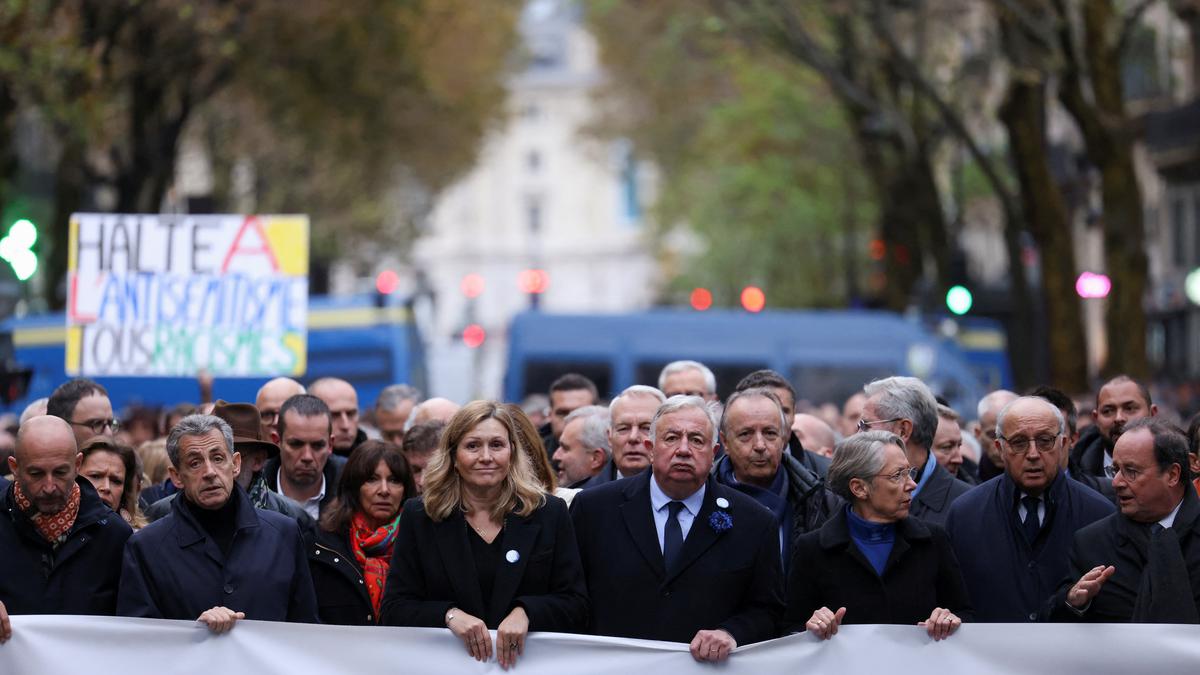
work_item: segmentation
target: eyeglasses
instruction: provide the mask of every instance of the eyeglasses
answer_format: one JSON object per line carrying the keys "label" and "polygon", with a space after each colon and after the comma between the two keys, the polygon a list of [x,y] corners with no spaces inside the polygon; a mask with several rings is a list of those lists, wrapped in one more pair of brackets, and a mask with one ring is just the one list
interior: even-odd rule
{"label": "eyeglasses", "polygon": [[121,423],[118,419],[93,419],[80,422],[69,421],[69,425],[87,428],[97,435],[102,435],[107,430],[111,430],[112,433],[116,433],[120,429]]}
{"label": "eyeglasses", "polygon": [[279,414],[279,410],[263,410],[259,412],[262,423],[269,424],[274,424],[278,421]]}
{"label": "eyeglasses", "polygon": [[1016,455],[1027,453],[1031,445],[1035,446],[1040,453],[1045,453],[1053,451],[1057,448],[1057,443],[1061,435],[1039,435],[1033,438],[1025,437],[1008,438],[1002,435],[996,436],[1007,445],[1009,453]]}
{"label": "eyeglasses", "polygon": [[859,419],[857,426],[858,432],[865,432],[869,430],[872,425],[893,423],[899,421],[904,418],[892,418],[890,419],[869,421],[865,419]]}
{"label": "eyeglasses", "polygon": [[1126,482],[1134,482],[1144,471],[1126,466],[1120,467],[1115,465],[1109,465],[1104,467],[1104,472],[1110,479],[1115,477],[1120,473]]}
{"label": "eyeglasses", "polygon": [[920,470],[916,467],[911,467],[906,469],[901,469],[889,474],[876,474],[872,477],[881,477],[897,484],[903,484],[907,478],[917,482]]}

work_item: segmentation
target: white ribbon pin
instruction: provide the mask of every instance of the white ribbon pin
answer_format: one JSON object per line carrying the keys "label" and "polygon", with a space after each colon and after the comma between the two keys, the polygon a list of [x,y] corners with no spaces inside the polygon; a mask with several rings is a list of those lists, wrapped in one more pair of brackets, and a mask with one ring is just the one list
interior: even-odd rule
{"label": "white ribbon pin", "polygon": [[515,550],[508,550],[505,556],[506,560],[510,563],[516,563],[520,558],[519,553]]}
{"label": "white ribbon pin", "polygon": [[729,503],[727,499],[723,497],[719,497],[715,501],[716,506],[720,508],[725,509],[729,507]]}

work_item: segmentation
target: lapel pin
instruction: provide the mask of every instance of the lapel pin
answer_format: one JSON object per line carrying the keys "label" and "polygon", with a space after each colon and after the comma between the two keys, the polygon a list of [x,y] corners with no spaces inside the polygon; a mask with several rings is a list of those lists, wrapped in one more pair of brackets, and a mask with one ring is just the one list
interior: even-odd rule
{"label": "lapel pin", "polygon": [[718,497],[715,501],[716,506],[720,508],[725,509],[729,507],[729,503],[727,499],[723,497]]}
{"label": "lapel pin", "polygon": [[520,558],[519,553],[515,550],[509,550],[505,555],[506,560],[510,563],[516,563]]}

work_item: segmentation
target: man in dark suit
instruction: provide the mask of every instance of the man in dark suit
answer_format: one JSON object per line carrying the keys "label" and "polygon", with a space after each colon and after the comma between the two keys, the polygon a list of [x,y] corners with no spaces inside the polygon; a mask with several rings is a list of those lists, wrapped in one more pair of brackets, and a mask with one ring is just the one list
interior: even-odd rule
{"label": "man in dark suit", "polygon": [[1200,623],[1200,501],[1191,485],[1186,436],[1173,425],[1149,416],[1129,423],[1116,441],[1109,470],[1120,511],[1081,530],[1074,537],[1067,577],[1045,611],[1052,620],[1100,622],[1177,623]]}
{"label": "man in dark suit", "polygon": [[281,449],[279,455],[269,460],[262,469],[268,488],[298,503],[313,520],[319,520],[321,510],[335,498],[341,469],[347,459],[333,454],[333,429],[330,409],[321,399],[309,394],[298,394],[286,400],[281,407],[277,429],[271,440]]}
{"label": "man in dark suit", "polygon": [[1061,458],[1068,450],[1065,419],[1054,405],[1041,397],[1022,397],[1006,405],[997,418],[1002,432],[997,439],[1006,472],[968,492],[953,503],[946,524],[978,621],[1003,622],[1036,621],[1042,607],[1066,574],[1071,538],[1076,531],[1114,512],[1113,506],[1098,493],[1067,477],[1061,469]]}
{"label": "man in dark suit", "polygon": [[574,500],[572,512],[591,601],[591,630],[598,634],[690,643],[692,656],[701,661],[723,661],[737,645],[774,638],[783,603],[778,524],[770,513],[751,498],[710,478],[718,426],[715,408],[696,395],[670,398],[654,415],[646,445],[652,456],[651,470],[628,480],[613,482],[580,493]]}
{"label": "man in dark suit", "polygon": [[316,601],[300,529],[296,519],[275,512],[256,509],[246,494],[234,480],[240,468],[240,455],[233,451],[233,431],[223,419],[208,415],[185,416],[172,430],[166,442],[171,478],[181,486],[182,496],[173,501],[170,514],[139,531],[126,545],[116,611],[123,616],[199,620],[215,633],[227,632],[239,619],[317,623]]}
{"label": "man in dark suit", "polygon": [[896,376],[873,381],[864,388],[867,397],[858,426],[860,432],[870,429],[889,431],[901,437],[905,442],[905,451],[911,466],[918,469],[917,487],[912,494],[911,516],[939,525],[944,525],[953,501],[969,490],[970,486],[958,480],[937,462],[930,449],[938,426],[937,402],[932,393],[924,383],[917,378]]}

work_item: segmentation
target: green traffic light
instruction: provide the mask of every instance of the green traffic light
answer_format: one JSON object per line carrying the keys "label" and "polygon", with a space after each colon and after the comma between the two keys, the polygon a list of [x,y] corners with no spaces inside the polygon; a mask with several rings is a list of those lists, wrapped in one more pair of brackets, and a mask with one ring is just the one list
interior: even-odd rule
{"label": "green traffic light", "polygon": [[973,298],[971,293],[965,286],[957,285],[952,287],[947,291],[946,298],[946,305],[950,312],[960,316],[966,314],[971,308],[973,304]]}
{"label": "green traffic light", "polygon": [[36,271],[38,264],[37,256],[31,249],[37,239],[37,229],[35,224],[27,219],[19,219],[11,226],[7,235],[0,240],[0,259],[9,263],[18,279],[23,282],[31,278]]}

